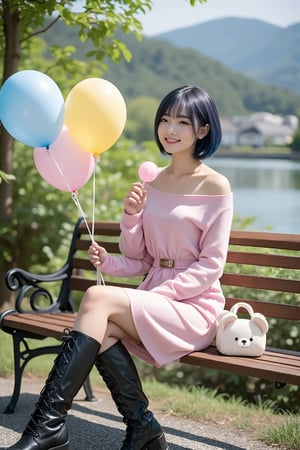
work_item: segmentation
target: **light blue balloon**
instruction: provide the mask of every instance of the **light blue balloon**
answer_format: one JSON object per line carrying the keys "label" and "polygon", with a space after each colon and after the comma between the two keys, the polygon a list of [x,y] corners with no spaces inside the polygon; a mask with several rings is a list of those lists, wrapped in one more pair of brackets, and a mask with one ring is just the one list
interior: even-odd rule
{"label": "light blue balloon", "polygon": [[58,136],[64,124],[64,100],[61,92],[57,85],[49,76],[34,70],[25,70],[16,73],[9,77],[2,86],[0,93],[0,119],[3,125],[10,134],[16,139],[27,145],[34,147],[48,147]]}

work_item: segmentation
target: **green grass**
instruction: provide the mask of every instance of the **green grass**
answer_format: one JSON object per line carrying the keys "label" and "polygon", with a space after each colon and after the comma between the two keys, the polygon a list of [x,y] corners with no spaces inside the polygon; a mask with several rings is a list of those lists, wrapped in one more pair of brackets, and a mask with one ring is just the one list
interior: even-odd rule
{"label": "green grass", "polygon": [[245,431],[251,434],[257,439],[263,441],[269,445],[276,445],[289,450],[299,450],[300,446],[299,442],[300,438],[300,415],[274,413],[271,402],[265,402],[258,405],[248,404],[239,398],[229,397],[225,395],[217,395],[214,390],[202,388],[188,389],[175,386],[170,386],[153,381],[144,383],[144,388],[155,407],[166,414],[170,414],[185,418],[208,423],[211,422],[219,424],[223,427],[228,427],[239,432]]}
{"label": "green grass", "polygon": [[[271,402],[266,402],[259,405],[248,404],[239,398],[230,397],[226,395],[219,395],[212,389],[199,388],[189,389],[176,386],[172,386],[154,381],[144,381],[144,388],[149,397],[153,408],[167,414],[208,423],[212,422],[239,431],[246,431],[254,436],[270,445],[274,445],[291,450],[300,450],[300,415],[274,413]],[[0,377],[11,377],[13,373],[12,346],[11,336],[0,331],[1,354],[0,363]],[[46,355],[31,360],[25,368],[25,376],[36,376],[45,378],[52,366],[54,355]],[[91,375],[92,385],[105,386],[94,368]],[[33,347],[58,342],[53,339],[48,339],[41,342],[32,340]]]}
{"label": "green grass", "polygon": [[274,445],[281,446],[287,449],[292,450],[300,450],[300,416],[291,415],[286,417],[284,422],[280,425],[275,427],[271,427],[261,434],[260,438],[269,444]]}

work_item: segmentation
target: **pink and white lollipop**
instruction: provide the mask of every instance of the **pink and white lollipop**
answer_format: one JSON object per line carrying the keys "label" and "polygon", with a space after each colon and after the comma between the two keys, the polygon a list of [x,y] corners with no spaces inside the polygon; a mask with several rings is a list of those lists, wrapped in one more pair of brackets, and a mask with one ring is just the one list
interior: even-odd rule
{"label": "pink and white lollipop", "polygon": [[156,164],[152,162],[148,161],[146,161],[140,165],[138,172],[140,179],[144,182],[150,182],[154,180],[157,177],[158,173],[158,168]]}

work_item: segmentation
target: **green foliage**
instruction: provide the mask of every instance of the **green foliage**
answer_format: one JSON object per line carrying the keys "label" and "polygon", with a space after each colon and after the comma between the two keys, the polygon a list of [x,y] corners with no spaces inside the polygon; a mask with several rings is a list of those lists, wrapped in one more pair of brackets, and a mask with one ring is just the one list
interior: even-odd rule
{"label": "green foliage", "polygon": [[12,374],[14,369],[13,364],[13,352],[12,339],[11,335],[5,333],[1,330],[0,330],[1,352],[0,372],[0,376],[8,376]]}
{"label": "green foliage", "polygon": [[88,57],[95,58],[100,61],[106,56],[113,60],[118,62],[123,58],[128,61],[131,59],[132,55],[123,42],[115,37],[115,33],[117,29],[121,29],[122,33],[129,33],[134,32],[137,38],[141,39],[141,25],[135,16],[140,12],[145,12],[150,10],[151,0],[147,0],[129,1],[125,2],[110,0],[103,1],[89,0],[82,4],[82,9],[74,13],[70,8],[70,3],[64,4],[57,4],[57,9],[60,15],[68,27],[78,26],[78,36],[82,42],[89,40],[93,45],[93,49],[88,53]]}
{"label": "green foliage", "polygon": [[295,132],[293,139],[293,141],[290,146],[292,150],[296,152],[300,152],[300,114],[298,114],[298,119],[299,121],[298,128]]}
{"label": "green foliage", "polygon": [[7,182],[15,180],[15,176],[13,175],[7,174],[0,170],[0,183],[5,182]]}
{"label": "green foliage", "polygon": [[138,142],[142,142],[148,140],[152,140],[154,136],[154,118],[155,114],[158,104],[157,100],[149,97],[141,96],[133,99],[129,99],[127,103],[128,115],[126,127],[124,133],[129,139],[133,139]]}
{"label": "green foliage", "polygon": [[300,152],[300,129],[299,131],[295,131],[297,132],[295,133],[293,141],[291,145],[291,149],[296,152]]}
{"label": "green foliage", "polygon": [[[101,61],[105,56],[110,58],[114,61],[119,61],[123,58],[128,61],[131,59],[131,53],[120,39],[115,37],[115,33],[117,29],[124,33],[134,33],[136,38],[140,39],[142,27],[140,21],[136,18],[139,13],[145,13],[151,9],[152,0],[125,1],[106,0],[105,2],[97,0],[88,0],[80,4],[81,8],[77,10],[74,6],[74,2],[70,0],[59,0],[61,1],[48,0],[41,2],[24,1],[21,6],[20,1],[9,0],[7,7],[11,14],[19,14],[20,22],[21,42],[28,41],[34,35],[45,33],[55,24],[58,15],[68,27],[76,27],[77,39],[83,42],[88,40],[92,43],[93,49],[89,52],[89,56]],[[3,23],[4,16],[3,11],[4,8],[1,1],[0,12],[0,21]],[[2,51],[5,44],[5,39],[1,39],[0,47]],[[45,22],[47,15],[50,18]]]}

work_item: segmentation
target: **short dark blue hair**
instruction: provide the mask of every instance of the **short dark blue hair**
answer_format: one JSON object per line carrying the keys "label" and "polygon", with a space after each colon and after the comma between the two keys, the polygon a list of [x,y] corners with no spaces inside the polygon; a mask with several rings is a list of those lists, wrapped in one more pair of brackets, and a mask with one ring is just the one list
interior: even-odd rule
{"label": "short dark blue hair", "polygon": [[208,124],[210,128],[208,134],[202,139],[197,139],[193,157],[198,160],[207,158],[215,152],[221,143],[222,134],[219,115],[215,104],[213,100],[206,91],[199,87],[195,86],[183,86],[173,90],[163,98],[157,110],[154,122],[154,127],[155,139],[161,153],[167,154],[159,140],[158,135],[158,127],[163,115],[172,113],[178,115],[184,111],[191,121],[195,133],[197,136],[199,128]]}

